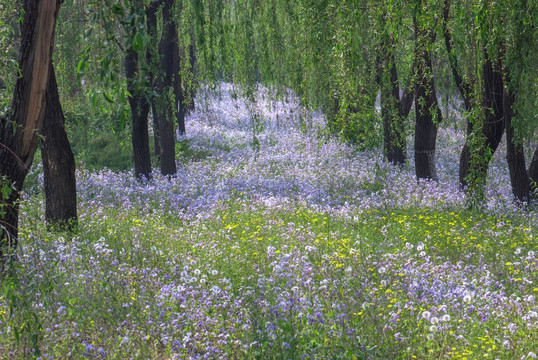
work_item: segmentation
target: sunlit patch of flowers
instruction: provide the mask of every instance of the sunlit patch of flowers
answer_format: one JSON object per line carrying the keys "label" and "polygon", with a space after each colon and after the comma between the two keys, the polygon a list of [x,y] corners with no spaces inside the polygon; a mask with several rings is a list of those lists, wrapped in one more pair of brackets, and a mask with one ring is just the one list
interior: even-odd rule
{"label": "sunlit patch of flowers", "polygon": [[14,340],[14,328],[23,331],[33,317],[39,320],[38,335],[42,358],[164,358],[179,359],[228,358],[473,359],[477,358],[510,359],[532,358],[538,351],[538,297],[537,220],[535,213],[516,210],[510,200],[509,180],[496,157],[492,165],[488,208],[478,214],[463,210],[464,197],[456,185],[458,145],[463,141],[462,133],[440,129],[439,183],[416,181],[411,168],[396,168],[383,162],[379,151],[362,152],[322,134],[323,118],[306,113],[290,93],[287,101],[271,101],[268,89],[259,89],[259,103],[250,105],[230,95],[231,85],[223,85],[219,96],[207,92],[187,122],[186,137],[196,156],[180,163],[178,176],[168,180],[155,175],[153,182],[136,182],[130,173],[79,172],[80,230],[76,235],[48,233],[42,224],[43,200],[38,196],[27,198],[22,205],[19,290],[25,300],[18,312],[12,313],[5,295],[0,298],[0,353],[15,359],[31,352],[28,342]]}

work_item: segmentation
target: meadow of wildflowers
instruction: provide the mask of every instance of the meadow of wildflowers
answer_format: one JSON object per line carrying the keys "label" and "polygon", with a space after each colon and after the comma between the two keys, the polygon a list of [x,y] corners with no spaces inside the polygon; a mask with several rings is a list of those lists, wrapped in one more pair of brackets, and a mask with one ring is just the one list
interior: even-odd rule
{"label": "meadow of wildflowers", "polygon": [[233,95],[233,86],[224,84],[217,92],[199,94],[196,111],[187,118],[187,135],[178,139],[179,173],[172,180],[156,176],[152,182],[140,183],[129,173],[78,171],[79,225],[77,234],[56,234],[45,230],[43,197],[37,192],[26,194],[22,207],[19,264],[6,279],[0,297],[0,358],[39,357],[43,359],[428,359],[533,359],[538,355],[538,301],[537,216],[532,207],[521,211],[513,202],[502,148],[492,161],[486,192],[489,199],[481,211],[468,211],[457,185],[458,155],[465,133],[447,127],[440,130],[438,146],[438,182],[416,182],[412,162],[401,169],[384,163],[379,149],[361,152],[327,135],[322,117],[303,110],[291,93],[277,101],[267,89],[259,89],[256,104]]}

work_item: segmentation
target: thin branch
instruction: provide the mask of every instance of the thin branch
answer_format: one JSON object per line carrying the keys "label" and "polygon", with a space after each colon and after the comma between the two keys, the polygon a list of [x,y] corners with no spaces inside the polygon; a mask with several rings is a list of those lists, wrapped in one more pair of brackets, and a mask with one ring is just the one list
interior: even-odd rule
{"label": "thin branch", "polygon": [[448,27],[448,22],[450,6],[450,0],[444,0],[443,11],[443,19],[442,23],[443,29],[443,33],[445,41],[445,45],[447,50],[449,62],[454,78],[456,84],[463,98],[466,110],[469,110],[471,106],[470,90],[469,84],[465,83],[458,69],[458,62],[454,50],[452,36]]}

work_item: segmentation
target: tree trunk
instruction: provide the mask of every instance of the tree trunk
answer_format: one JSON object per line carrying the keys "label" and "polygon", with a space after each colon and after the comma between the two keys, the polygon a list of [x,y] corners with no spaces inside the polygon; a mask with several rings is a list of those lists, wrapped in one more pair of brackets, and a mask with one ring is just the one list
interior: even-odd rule
{"label": "tree trunk", "polygon": [[[163,33],[159,46],[161,73],[164,76],[161,87],[161,95],[165,101],[163,104],[162,114],[159,118],[159,130],[161,149],[160,159],[161,165],[161,173],[164,175],[174,175],[177,171],[175,160],[175,138],[173,117],[175,113],[180,133],[185,133],[185,128],[180,77],[178,35],[176,25],[171,12],[174,2],[171,0],[165,0],[162,10],[163,26],[164,26]],[[170,100],[170,94],[169,89],[173,91],[175,99],[173,103]],[[176,83],[179,87],[179,97],[176,93]]]}
{"label": "tree trunk", "polygon": [[[475,169],[476,175],[485,179],[487,175],[488,165],[500,142],[505,128],[503,104],[503,97],[504,85],[501,70],[494,68],[491,59],[486,59],[482,69],[484,81],[483,105],[485,116],[482,132],[485,138],[485,148],[478,150],[483,153],[485,165]],[[469,161],[470,157],[468,141],[467,141],[460,155],[459,180],[462,187],[467,185],[467,179],[470,169],[470,165]],[[468,122],[468,134],[472,133],[474,125]]]}
{"label": "tree trunk", "polygon": [[156,132],[155,137],[156,151],[159,151],[158,155],[160,164],[161,173],[166,176],[176,174],[177,170],[175,160],[174,113],[175,104],[172,100],[173,84],[174,78],[180,75],[173,72],[174,55],[173,43],[177,42],[175,29],[170,30],[171,14],[170,12],[173,2],[167,1],[154,3],[146,9],[147,26],[148,32],[153,39],[157,42],[156,24],[157,26],[156,11],[159,6],[164,3],[162,10],[163,25],[164,29],[158,45],[158,51],[150,47],[147,53],[147,59],[150,66],[150,75],[153,84],[153,88],[158,95],[152,97],[152,107]]}
{"label": "tree trunk", "polygon": [[384,64],[384,73],[381,80],[381,108],[384,132],[384,153],[388,161],[396,165],[401,165],[405,164],[406,158],[406,152],[405,121],[406,116],[405,112],[406,104],[402,104],[401,98],[400,100],[398,77],[393,49],[386,49],[385,51],[390,52],[390,55],[386,54]]}
{"label": "tree trunk", "polygon": [[[485,120],[482,129],[482,133],[486,139],[484,149],[477,149],[482,152],[485,159],[485,166],[481,166],[473,171],[479,176],[486,178],[489,161],[499,145],[504,130],[503,111],[502,106],[504,85],[501,71],[494,69],[491,59],[487,58],[482,70],[484,82],[483,103],[485,114]],[[450,65],[456,85],[464,101],[465,108],[468,112],[472,110],[472,101],[471,99],[472,87],[470,83],[466,82],[459,72],[457,57],[454,51],[453,40],[447,25],[448,21],[450,6],[450,0],[444,0],[443,7],[443,32]],[[467,186],[467,176],[469,175],[470,167],[469,158],[470,160],[469,144],[467,140],[460,154],[459,173],[459,181],[462,188]],[[467,133],[468,137],[473,131],[473,125],[468,120],[467,127]]]}
{"label": "tree trunk", "polygon": [[505,88],[503,94],[503,99],[504,119],[506,130],[507,152],[507,158],[513,194],[517,200],[524,202],[529,202],[531,191],[530,184],[525,165],[525,159],[523,146],[520,139],[517,139],[514,134],[514,129],[512,126],[513,111],[512,106],[514,102],[514,94]]}
{"label": "tree trunk", "polygon": [[528,169],[527,172],[529,178],[531,183],[531,187],[533,191],[534,191],[538,190],[538,145],[534,153]]}
{"label": "tree trunk", "polygon": [[[158,70],[159,63],[153,44],[157,39],[157,25],[156,12],[161,3],[162,2],[152,2],[146,9],[145,13],[146,15],[146,22],[147,32],[150,37],[150,45],[146,52],[146,60],[149,65],[148,77],[151,85],[157,91],[155,82],[158,77]],[[152,123],[154,139],[154,153],[158,160],[160,159],[160,154],[161,150],[160,147],[159,124],[158,111],[156,101],[154,96],[152,96],[151,101]]]}
{"label": "tree trunk", "polygon": [[185,116],[187,109],[184,103],[185,97],[182,86],[180,62],[180,52],[178,39],[177,24],[173,17],[172,10],[174,0],[164,0],[163,13],[163,19],[164,29],[163,38],[161,44],[161,65],[168,81],[167,85],[173,86],[173,91],[175,98],[175,103],[174,110],[179,134],[185,134]]}
{"label": "tree trunk", "polygon": [[194,86],[195,77],[194,73],[196,64],[196,51],[194,43],[191,43],[188,48],[188,54],[189,58],[190,68],[191,83],[187,90],[188,92],[187,101],[185,105],[184,104],[185,109],[185,113],[187,114],[195,110],[195,85]]}
{"label": "tree trunk", "polygon": [[149,147],[148,120],[150,105],[136,84],[137,72],[140,71],[139,66],[138,53],[132,49],[129,49],[126,55],[125,60],[126,75],[128,84],[127,87],[130,94],[129,103],[131,111],[132,127],[132,142],[133,148],[135,176],[140,179],[151,179],[151,159]]}
{"label": "tree trunk", "polygon": [[436,169],[436,161],[435,157],[437,130],[439,122],[443,119],[437,100],[433,75],[431,58],[428,49],[430,33],[420,28],[415,17],[415,62],[417,65],[415,81],[415,109],[416,113],[415,130],[415,165],[416,175],[418,179],[427,179],[438,180]]}
{"label": "tree trunk", "polygon": [[174,175],[177,173],[177,169],[175,159],[175,144],[174,129],[173,114],[168,103],[167,107],[162,110],[166,111],[165,115],[159,119],[160,146],[160,164],[161,174],[165,176]]}
{"label": "tree trunk", "polygon": [[0,232],[0,268],[6,260],[5,256],[10,252],[9,247],[15,248],[17,244],[19,205],[19,193],[32,162],[37,145],[37,133],[41,130],[44,116],[44,106],[45,94],[49,77],[54,39],[54,33],[60,2],[59,0],[35,0],[33,1],[23,1],[24,18],[22,23],[21,40],[19,55],[19,62],[20,74],[16,81],[13,100],[11,106],[11,116],[7,119],[0,119],[0,176],[4,185],[15,188],[1,203],[2,221]]}
{"label": "tree trunk", "polygon": [[44,171],[46,214],[46,221],[49,226],[58,226],[63,229],[71,229],[77,223],[76,195],[75,162],[64,126],[65,121],[60,102],[54,70],[51,63],[49,80],[46,95],[46,104],[42,134],[44,138],[40,145]]}
{"label": "tree trunk", "polygon": [[444,0],[442,11],[443,18],[441,23],[442,25],[442,29],[448,56],[449,63],[455,83],[463,99],[465,110],[470,112],[471,108],[471,88],[469,83],[464,80],[460,73],[459,68],[457,55],[454,51],[454,46],[452,36],[448,28],[448,24],[451,1],[449,0]]}

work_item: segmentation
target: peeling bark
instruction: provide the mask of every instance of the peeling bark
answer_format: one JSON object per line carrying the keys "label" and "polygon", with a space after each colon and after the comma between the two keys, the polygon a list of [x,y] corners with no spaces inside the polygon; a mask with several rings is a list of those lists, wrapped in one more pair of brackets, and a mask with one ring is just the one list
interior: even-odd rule
{"label": "peeling bark", "polygon": [[0,119],[0,174],[8,184],[15,187],[7,199],[3,199],[3,210],[5,214],[2,220],[0,232],[0,264],[4,263],[8,247],[16,248],[17,244],[19,205],[19,194],[26,176],[32,163],[37,144],[37,133],[41,130],[44,117],[44,108],[45,94],[50,72],[55,27],[60,1],[56,0],[36,0],[34,1],[23,1],[24,18],[22,23],[21,40],[19,59],[20,75],[16,81],[13,99],[11,106],[11,116],[7,119]]}

